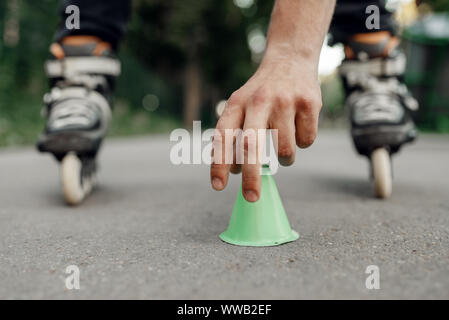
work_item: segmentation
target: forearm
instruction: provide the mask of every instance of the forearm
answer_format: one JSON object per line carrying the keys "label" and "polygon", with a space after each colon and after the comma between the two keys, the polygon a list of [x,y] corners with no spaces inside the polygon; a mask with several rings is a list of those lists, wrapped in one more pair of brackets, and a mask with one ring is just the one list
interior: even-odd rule
{"label": "forearm", "polygon": [[269,30],[268,34],[267,45],[264,61],[280,60],[284,58],[289,59],[307,60],[317,67],[321,48],[331,20],[335,5],[336,0],[276,0],[273,11]]}

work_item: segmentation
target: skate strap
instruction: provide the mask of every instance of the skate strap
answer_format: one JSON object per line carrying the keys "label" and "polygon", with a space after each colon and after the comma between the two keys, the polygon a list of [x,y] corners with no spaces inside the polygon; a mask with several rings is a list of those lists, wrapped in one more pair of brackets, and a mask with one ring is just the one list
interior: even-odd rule
{"label": "skate strap", "polygon": [[348,60],[343,62],[339,69],[339,73],[342,75],[347,75],[351,73],[362,73],[369,74],[375,76],[396,76],[401,75],[404,73],[406,66],[406,58],[404,54],[400,53],[399,55],[393,58],[373,58],[366,61],[352,60]]}
{"label": "skate strap", "polygon": [[44,98],[45,103],[49,106],[58,101],[61,101],[73,99],[79,99],[88,101],[94,104],[102,110],[103,114],[109,118],[111,115],[111,110],[108,102],[105,97],[96,91],[81,87],[69,87],[64,89],[57,88],[53,88],[51,92],[45,95]]}
{"label": "skate strap", "polygon": [[121,63],[116,59],[105,57],[99,57],[93,56],[91,57],[68,57],[61,60],[50,60],[45,63],[45,69],[47,76],[51,78],[66,77],[71,77],[84,74],[97,74],[111,76],[118,76],[121,72]]}

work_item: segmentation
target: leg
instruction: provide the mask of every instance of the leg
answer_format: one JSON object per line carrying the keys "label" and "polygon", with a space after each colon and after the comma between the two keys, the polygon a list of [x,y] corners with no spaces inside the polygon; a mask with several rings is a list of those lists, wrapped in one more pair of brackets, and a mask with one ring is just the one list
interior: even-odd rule
{"label": "leg", "polygon": [[[114,79],[120,72],[120,64],[114,53],[124,32],[130,9],[130,0],[64,0],[61,11],[62,19],[59,32],[56,37],[57,41],[51,45],[50,50],[52,55],[45,65],[46,72],[50,80],[51,92],[45,96],[45,100],[47,115],[47,122],[45,130],[38,143],[39,150],[53,153],[59,160],[69,152],[75,152],[79,155],[95,155],[106,132],[109,120],[111,98]],[[65,23],[67,17],[66,8],[70,5],[78,6],[80,13],[80,29],[67,29]]]}
{"label": "leg", "polygon": [[[392,12],[388,11],[385,7],[386,0],[365,1],[355,0],[340,0],[337,5],[331,27],[331,32],[333,36],[333,43],[342,42],[345,46],[345,51],[346,57],[352,59],[361,51],[365,52],[371,57],[387,55],[387,51],[398,45],[398,39],[396,38],[397,26]],[[369,5],[376,5],[379,9],[379,29],[369,29],[365,26],[368,15],[365,11]]]}
{"label": "leg", "polygon": [[[344,42],[346,58],[339,69],[343,78],[347,96],[346,103],[351,115],[352,130],[355,146],[358,152],[369,157],[373,149],[384,146],[388,147],[391,153],[395,153],[403,143],[412,140],[416,134],[411,115],[413,111],[417,109],[417,102],[411,97],[402,81],[402,76],[405,69],[405,56],[398,47],[399,41],[396,35],[396,27],[392,13],[386,10],[384,0],[369,1],[351,0],[341,0],[337,6],[331,30],[336,41]],[[375,5],[379,7],[380,17],[380,29],[374,30],[367,29],[365,8],[370,5]]]}
{"label": "leg", "polygon": [[[370,33],[382,31],[387,31],[395,35],[397,31],[397,27],[392,13],[385,8],[385,0],[373,0],[369,1],[353,0],[339,0],[335,9],[334,15],[331,26],[331,34],[332,32],[334,42],[341,42],[345,43],[352,35],[360,33]],[[368,16],[365,12],[367,5],[376,5],[379,9],[380,17],[379,21],[380,29],[373,29],[371,30],[367,29],[365,24]]]}
{"label": "leg", "polygon": [[[63,0],[61,11],[61,20],[60,27],[56,36],[56,41],[61,41],[64,37],[76,35],[90,35],[95,36],[109,43],[116,48],[124,34],[130,14],[130,8],[131,0]],[[65,20],[67,17],[65,10],[70,5],[75,5],[79,7],[80,11],[80,29],[68,30],[65,26]]]}
{"label": "leg", "polygon": [[[89,194],[95,184],[96,156],[108,128],[111,115],[111,99],[114,80],[120,73],[120,63],[114,54],[123,35],[129,14],[130,0],[65,0],[61,11],[63,16],[60,29],[56,36],[56,42],[50,46],[51,57],[45,64],[45,70],[50,80],[50,92],[45,95],[44,100],[47,120],[44,132],[39,138],[37,145],[39,151],[52,153],[61,163],[62,186],[67,204],[77,205]],[[65,27],[66,9],[70,5],[77,5],[80,11],[80,30],[70,30]]]}
{"label": "leg", "polygon": [[[405,70],[405,56],[398,47],[399,41],[396,35],[396,28],[392,14],[386,10],[384,5],[385,1],[363,1],[341,0],[336,11],[332,31],[335,41],[343,42],[346,56],[339,70],[342,76],[346,93],[346,107],[350,110],[351,132],[355,148],[361,154],[369,158],[372,165],[372,172],[375,182],[377,195],[383,198],[388,197],[391,192],[391,175],[389,156],[397,152],[404,143],[414,140],[416,132],[412,117],[413,112],[418,108],[418,104],[410,94],[402,80],[402,76]],[[380,29],[372,30],[367,29],[365,8],[370,4],[378,5],[380,14]]]}
{"label": "leg", "polygon": [[[123,35],[129,14],[130,0],[64,0],[62,10],[62,20],[60,29],[56,36],[56,42],[50,46],[51,57],[45,64],[45,69],[50,81],[51,90],[44,98],[47,121],[44,132],[39,138],[37,145],[39,151],[52,153],[61,163],[62,184],[67,204],[78,205],[91,190],[94,184],[96,167],[95,163],[96,155],[106,134],[111,114],[111,102],[114,80],[120,73],[120,63],[114,54]],[[68,30],[64,21],[68,16],[65,9],[70,5],[77,5],[80,11],[80,29]]]}

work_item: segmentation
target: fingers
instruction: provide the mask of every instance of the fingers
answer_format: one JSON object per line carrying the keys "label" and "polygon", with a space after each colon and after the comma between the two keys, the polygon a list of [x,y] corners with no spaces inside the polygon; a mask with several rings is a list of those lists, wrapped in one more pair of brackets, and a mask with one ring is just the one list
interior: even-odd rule
{"label": "fingers", "polygon": [[256,100],[246,111],[245,120],[242,139],[244,155],[244,160],[242,166],[242,185],[243,195],[246,200],[250,202],[254,202],[258,200],[260,196],[261,179],[260,174],[261,165],[259,156],[263,151],[265,139],[260,139],[260,145],[258,139],[258,129],[266,129],[268,120],[268,110],[270,109],[263,105],[265,101],[259,102]]}
{"label": "fingers", "polygon": [[[266,140],[259,137],[259,129],[277,129],[278,137],[275,141],[279,162],[285,166],[291,165],[295,159],[296,148],[295,144],[301,148],[305,148],[311,145],[315,139],[317,133],[319,112],[321,108],[321,99],[318,92],[315,98],[302,96],[298,98],[290,97],[283,95],[277,95],[277,99],[270,99],[273,95],[260,88],[251,94],[249,99],[241,99],[235,94],[229,99],[226,107],[217,124],[213,145],[213,159],[211,167],[211,182],[214,189],[219,190],[224,189],[228,182],[229,172],[236,173],[242,172],[242,189],[244,198],[251,203],[259,200],[261,189],[261,179],[260,175],[261,157]],[[243,132],[238,137],[239,129],[243,127]]]}
{"label": "fingers", "polygon": [[300,98],[297,103],[297,113],[295,118],[296,132],[296,144],[301,148],[306,148],[313,144],[317,134],[318,126],[319,112],[321,108],[321,99],[312,99]]}
{"label": "fingers", "polygon": [[231,166],[230,167],[230,172],[234,174],[238,174],[241,173],[242,167],[241,168],[241,163],[238,163],[236,155],[237,154],[236,145],[237,144],[234,144],[234,148],[233,153],[234,157],[233,158],[233,162]]}
{"label": "fingers", "polygon": [[281,165],[285,166],[289,166],[293,164],[295,160],[296,149],[295,126],[295,110],[293,104],[286,101],[279,101],[270,119],[270,129],[277,130],[277,136],[273,135],[274,144],[277,150],[278,158]]}
{"label": "fingers", "polygon": [[231,159],[227,159],[233,150],[234,138],[232,132],[242,127],[244,117],[243,112],[241,107],[230,99],[224,111],[217,124],[214,136],[212,161],[210,173],[212,187],[216,190],[223,190],[227,184],[228,180]]}

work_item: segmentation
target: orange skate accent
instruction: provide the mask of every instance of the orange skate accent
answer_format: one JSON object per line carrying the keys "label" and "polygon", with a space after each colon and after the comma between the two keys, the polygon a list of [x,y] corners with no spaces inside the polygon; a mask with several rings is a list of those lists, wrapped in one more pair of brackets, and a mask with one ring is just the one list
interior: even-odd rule
{"label": "orange skate accent", "polygon": [[[111,50],[111,46],[112,45],[107,42],[103,41],[99,38],[94,36],[70,36],[63,38],[61,41],[62,44],[72,46],[81,46],[86,44],[91,43],[97,44],[93,52],[92,51],[93,55],[97,56],[101,56],[105,51],[110,50]],[[57,49],[58,55],[57,55],[53,53],[58,59],[62,59],[65,57],[59,58],[60,54],[59,49],[62,50],[61,46],[58,47],[60,48],[55,48],[55,52]]]}
{"label": "orange skate accent", "polygon": [[350,39],[356,42],[367,44],[376,44],[382,41],[391,37],[392,37],[389,31],[380,31],[378,32],[366,33],[362,33],[356,34]]}
{"label": "orange skate accent", "polygon": [[97,56],[101,56],[105,51],[110,50],[111,50],[111,45],[109,43],[105,42],[101,41],[103,42],[98,43],[96,47],[93,52],[94,55]]}
{"label": "orange skate accent", "polygon": [[77,36],[70,36],[64,37],[61,41],[62,44],[67,45],[71,45],[76,46],[83,45],[89,43],[96,43],[101,42],[103,41],[99,38],[95,36],[86,36],[81,35]]}
{"label": "orange skate accent", "polygon": [[345,45],[344,48],[344,53],[347,59],[351,59],[351,60],[355,58],[355,55],[353,51],[349,46]]}
{"label": "orange skate accent", "polygon": [[[370,58],[381,57],[387,57],[391,51],[399,45],[399,41],[398,37],[392,35],[387,31],[379,31],[381,32],[365,33],[361,33],[353,35],[350,40],[363,44],[374,45],[378,43],[383,41],[388,40],[383,52]],[[345,44],[344,48],[344,52],[347,59],[355,59],[355,54],[351,47]]]}
{"label": "orange skate accent", "polygon": [[383,55],[384,56],[386,57],[391,51],[392,50],[398,46],[400,41],[398,38],[399,37],[391,37],[388,44],[387,45],[384,50]]}
{"label": "orange skate accent", "polygon": [[56,43],[53,43],[50,47],[50,51],[53,55],[55,57],[59,60],[60,60],[64,59],[65,55],[64,51],[60,44]]}

